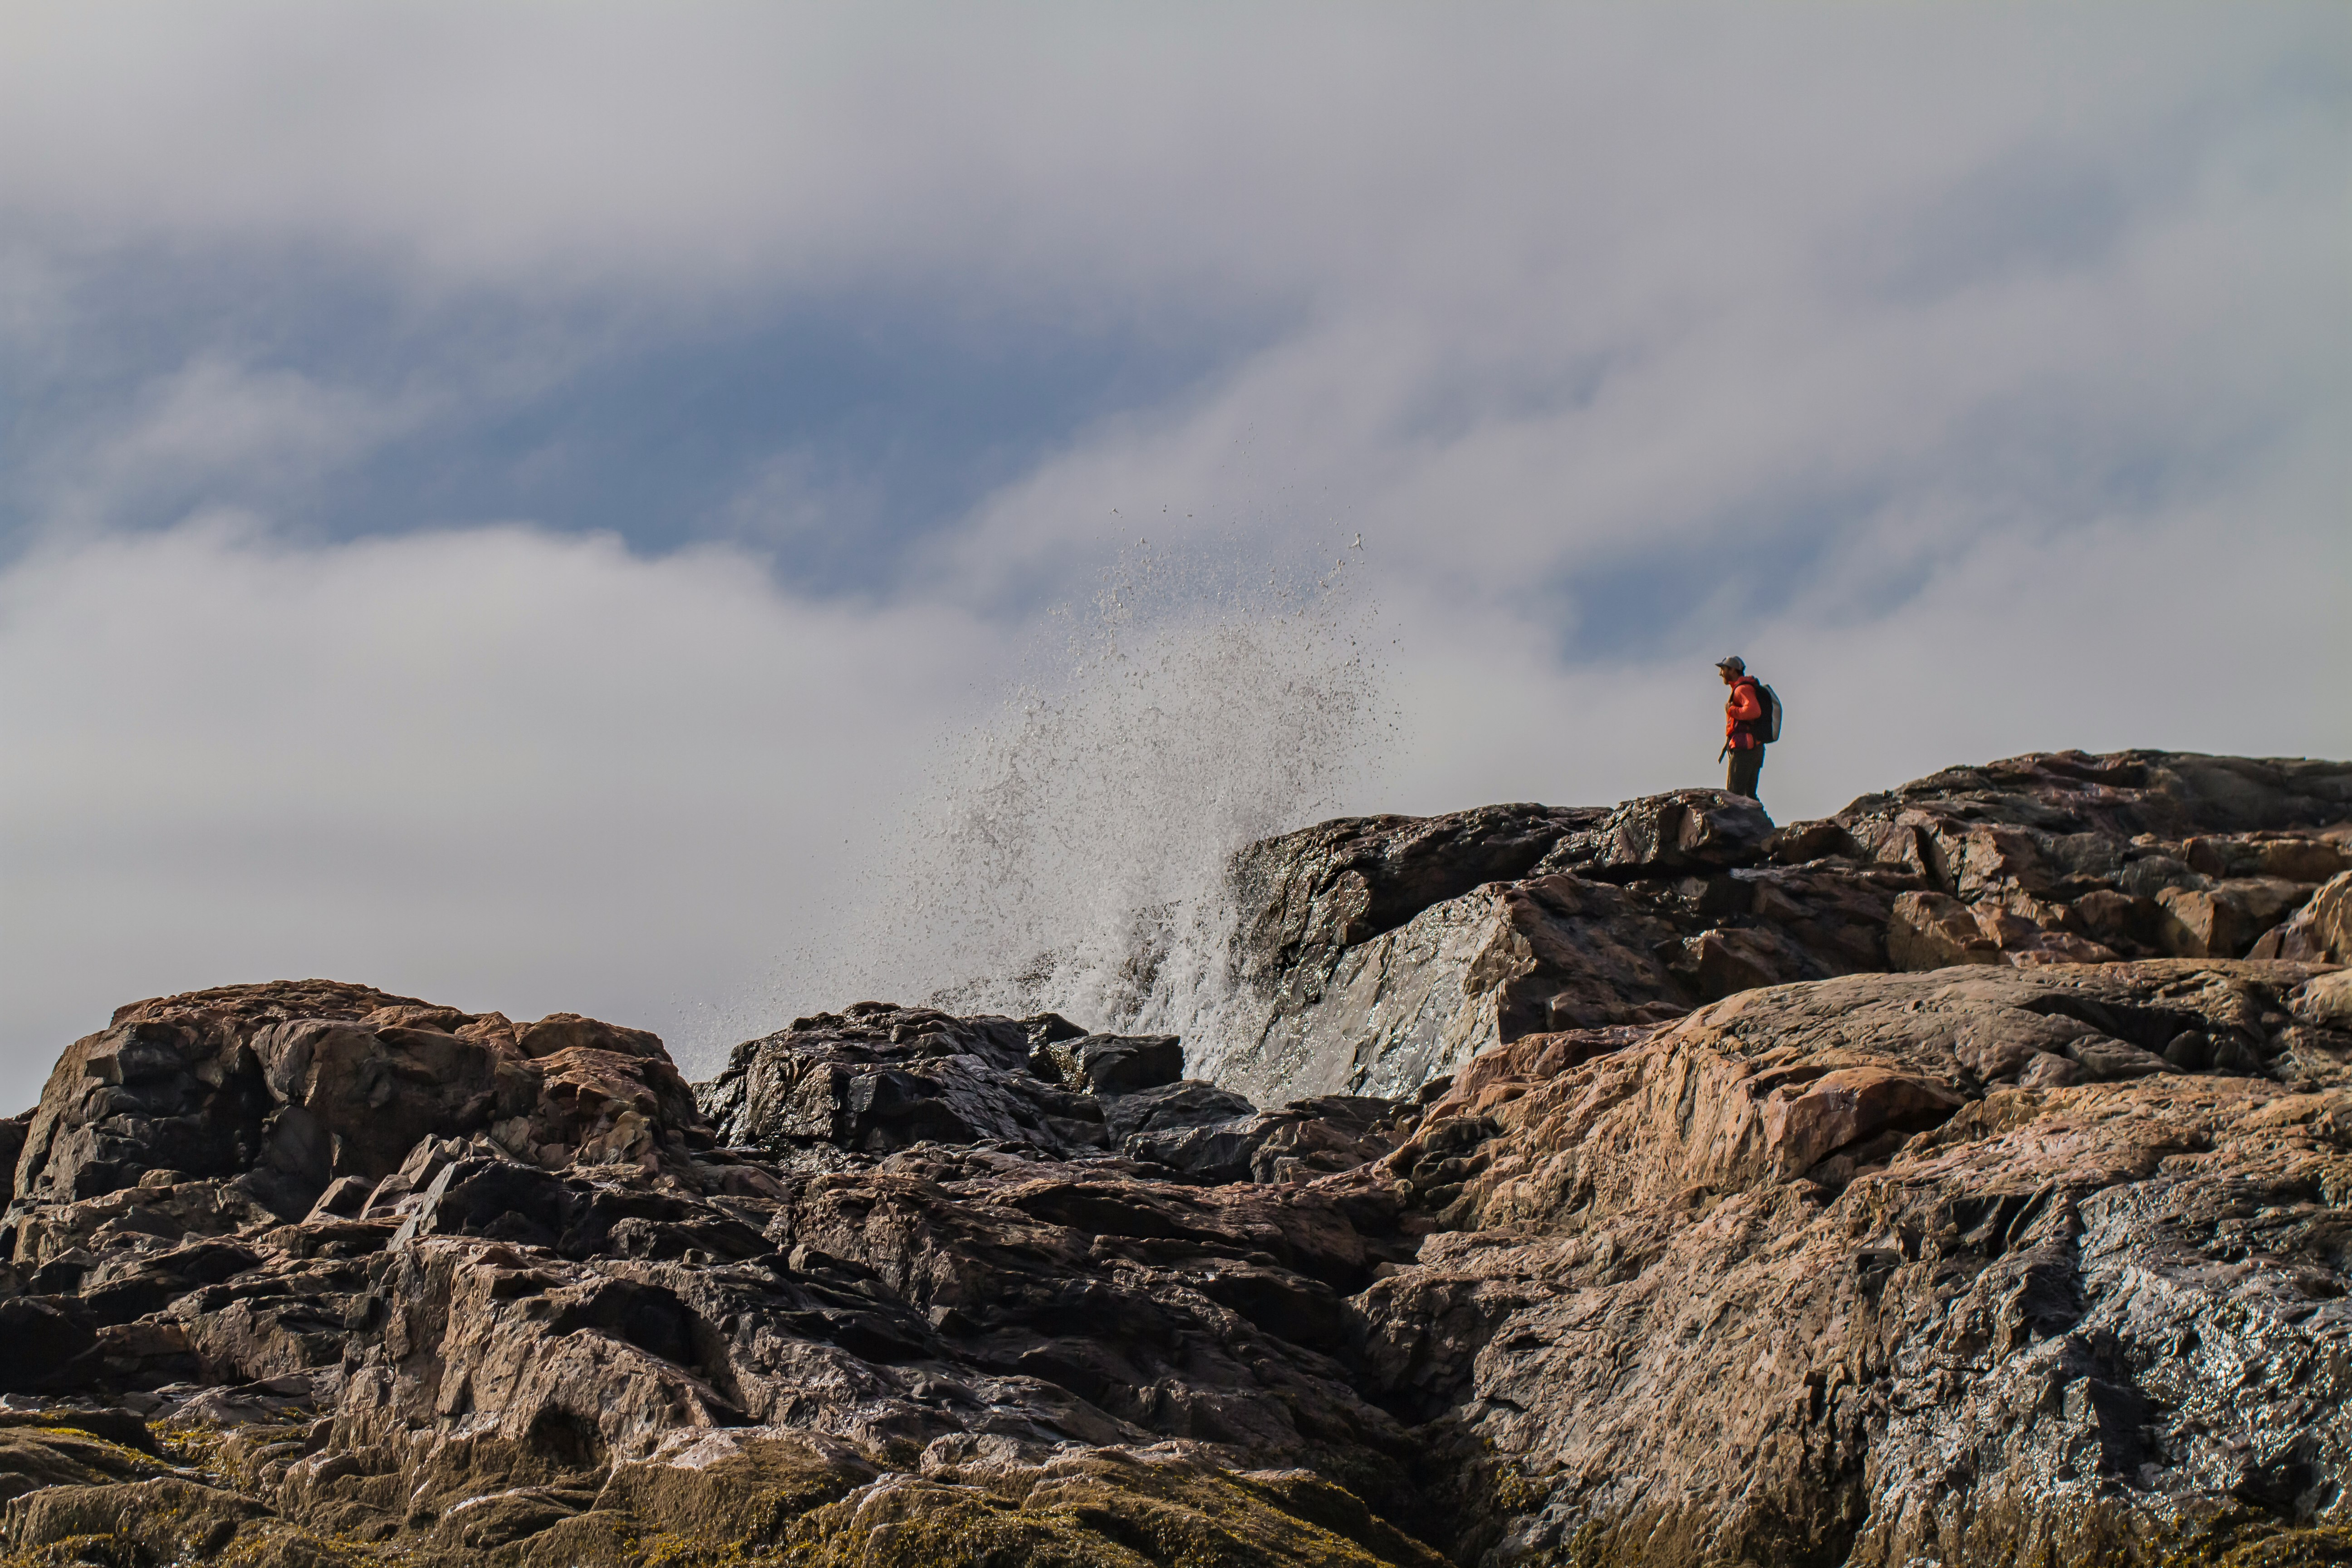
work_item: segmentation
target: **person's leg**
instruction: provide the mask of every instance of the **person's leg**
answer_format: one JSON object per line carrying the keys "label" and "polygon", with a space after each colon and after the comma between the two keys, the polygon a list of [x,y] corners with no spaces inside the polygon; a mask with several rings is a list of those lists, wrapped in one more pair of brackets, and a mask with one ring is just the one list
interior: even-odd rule
{"label": "person's leg", "polygon": [[1727,784],[1728,793],[1756,799],[1763,750],[1760,746],[1734,750],[1730,754]]}

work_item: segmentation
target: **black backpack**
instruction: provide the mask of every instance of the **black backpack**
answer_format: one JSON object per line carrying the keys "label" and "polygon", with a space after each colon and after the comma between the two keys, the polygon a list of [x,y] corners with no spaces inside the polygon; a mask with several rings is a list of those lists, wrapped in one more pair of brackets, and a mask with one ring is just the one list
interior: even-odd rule
{"label": "black backpack", "polygon": [[1754,731],[1759,741],[1766,744],[1777,743],[1780,739],[1782,721],[1782,704],[1776,692],[1770,686],[1759,682],[1759,691],[1764,711],[1762,717],[1754,723]]}

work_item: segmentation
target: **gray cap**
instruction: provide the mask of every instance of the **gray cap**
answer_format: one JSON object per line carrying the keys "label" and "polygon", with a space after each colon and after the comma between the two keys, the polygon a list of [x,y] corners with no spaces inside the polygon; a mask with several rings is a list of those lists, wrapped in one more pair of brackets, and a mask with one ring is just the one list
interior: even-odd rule
{"label": "gray cap", "polygon": [[1744,674],[1746,667],[1742,658],[1737,655],[1733,655],[1717,661],[1717,668],[1728,669],[1735,674]]}

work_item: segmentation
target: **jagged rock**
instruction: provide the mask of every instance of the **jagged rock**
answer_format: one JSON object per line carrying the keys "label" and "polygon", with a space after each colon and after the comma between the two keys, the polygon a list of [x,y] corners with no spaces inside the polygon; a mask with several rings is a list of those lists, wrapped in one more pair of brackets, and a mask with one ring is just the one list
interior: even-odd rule
{"label": "jagged rock", "polygon": [[2179,1069],[2157,1054],[2095,1033],[2085,1033],[2069,1041],[2063,1048],[2063,1055],[2082,1068],[2084,1077],[2092,1081],[2105,1081],[2139,1077]]}
{"label": "jagged rock", "polygon": [[34,1277],[78,1271],[93,1248],[103,1252],[119,1243],[228,1235],[257,1224],[274,1223],[278,1215],[235,1182],[175,1180],[180,1173],[151,1170],[133,1186],[73,1204],[38,1204],[16,1211],[0,1237],[14,1231],[9,1256],[18,1273]]}
{"label": "jagged rock", "polygon": [[[1702,964],[1729,990],[1733,966],[1705,944],[1688,948],[1677,934],[1675,905],[1706,900],[1705,885],[1638,890],[1555,874],[1522,883],[1489,885],[1423,911],[1402,927],[1335,955],[1327,971],[1292,977],[1291,987],[1271,997],[1243,993],[1238,1041],[1212,1059],[1214,1077],[1268,1100],[1336,1093],[1402,1097],[1431,1079],[1452,1073],[1480,1050],[1524,1033],[1675,1016],[1685,1009],[1675,997],[1696,992]],[[1743,949],[1738,961],[1754,965],[1757,954]]]}
{"label": "jagged rock", "polygon": [[1374,1097],[1325,1096],[1293,1102],[1280,1110],[1257,1115],[1249,1134],[1248,1178],[1262,1183],[1289,1183],[1357,1167],[1391,1152],[1415,1119],[1413,1109],[1405,1102]]}
{"label": "jagged rock", "polygon": [[1397,1101],[1370,1097],[1326,1096],[1296,1102],[1276,1112],[1255,1113],[1244,1103],[1237,1113],[1212,1120],[1153,1120],[1144,1128],[1127,1137],[1120,1147],[1129,1157],[1150,1162],[1196,1179],[1210,1182],[1286,1182],[1350,1168],[1385,1154],[1394,1147],[1407,1112]]}
{"label": "jagged rock", "polygon": [[2352,1030],[2352,971],[2339,971],[2316,975],[2305,983],[2294,1000],[2295,1013],[2324,1027]]}
{"label": "jagged rock", "polygon": [[1691,790],[1625,802],[1595,825],[1574,828],[1557,841],[1536,868],[1537,874],[1569,873],[1593,879],[1621,881],[1717,870],[1754,864],[1763,856],[1775,830],[1762,807],[1751,799],[1712,790]]}
{"label": "jagged rock", "polygon": [[[1419,1110],[1387,1100],[1311,1101],[1263,1116],[1213,1086],[1181,1082],[1098,1100],[1150,1135],[1153,1110],[1255,1146],[1189,1174],[1095,1150],[1063,1161],[1029,1143],[927,1142],[886,1154],[834,1149],[827,1170],[713,1146],[684,1166],[530,1164],[463,1126],[429,1133],[358,1208],[171,1242],[89,1229],[90,1266],[7,1305],[64,1324],[49,1393],[142,1401],[181,1431],[221,1433],[191,1470],[43,1458],[6,1525],[12,1550],[184,1553],[624,1565],[697,1551],[824,1562],[982,1563],[994,1551],[1117,1562],[1132,1540],[1241,1563],[1501,1563],[1577,1546],[1639,1561],[2007,1561],[2012,1552],[2131,1552],[2309,1530],[2314,1505],[2267,1490],[2264,1452],[2304,1454],[2313,1498],[2336,1482],[2336,1406],[2309,1398],[2340,1278],[2326,1208],[2352,1143],[2352,1049],[2336,969],[2176,961],[2067,969],[1984,966],[1755,989],[1673,1022],[1530,1034],[1478,1058]],[[1027,1076],[1030,1031],[1001,1021],[885,1016],[873,1050],[987,1042],[990,1073]],[[2243,1047],[2254,1070],[2158,1059],[2183,1037]],[[2156,1471],[2098,1468],[2102,1453],[2168,1455]],[[1939,1454],[1978,1453],[1961,1504]],[[27,1202],[18,1225],[87,1205]],[[2084,1081],[2036,1088],[2053,1062]],[[2205,1366],[2272,1368],[2252,1384]]]}
{"label": "jagged rock", "polygon": [[1948,861],[1954,847],[1979,829],[1991,837],[2002,827],[2023,828],[2037,858],[2047,858],[2053,875],[2094,875],[2114,861],[2111,840],[2144,837],[2182,845],[2200,836],[2232,835],[2304,838],[2321,837],[2303,830],[2352,822],[2352,763],[2312,759],[2262,759],[2137,751],[2100,755],[2072,752],[2031,754],[1975,767],[1948,769],[1885,794],[1862,796],[1836,818],[1856,837],[1901,826],[1925,835],[1930,842],[1920,853]]}
{"label": "jagged rock", "polygon": [[[1625,1043],[1524,1040],[1481,1059],[1393,1156],[1333,1184],[1401,1176],[1447,1227],[1360,1298],[1369,1373],[1391,1407],[1419,1410],[1483,1498],[1517,1499],[1452,1542],[1457,1561],[1790,1562],[2139,1562],[2257,1544],[2282,1563],[2332,1538],[2333,1502],[2352,1467],[2352,1416],[2323,1373],[2352,1333],[2336,1215],[2352,1159],[2352,1035],[2332,1035],[2327,1068],[2295,1079],[2160,1072],[2072,1088],[2031,1086],[2048,1022],[2084,1058],[2195,1021],[2219,1036],[2252,1025],[2273,1040],[2315,1023],[2313,972],[2293,965],[2160,962],[2078,969],[1860,976],[1744,994]],[[1540,1075],[1535,1066],[1591,1048],[1583,1066]]]}
{"label": "jagged rock", "polygon": [[[1255,851],[1263,1039],[1314,1047],[1267,1074],[1394,1089],[1253,1107],[1231,1058],[1197,1043],[865,1003],[749,1043],[691,1099],[653,1037],[562,1014],[529,1026],[325,982],[233,989],[139,1005],[70,1050],[25,1131],[0,1288],[0,1380],[19,1409],[0,1407],[0,1545],[24,1562],[644,1568],[662,1563],[1534,1564],[2294,1563],[2337,1552],[2352,1447],[2339,1372],[2352,1342],[2342,1210],[2352,1198],[2352,972],[2317,962],[2145,957],[2193,893],[2231,909],[2267,878],[2303,892],[2344,846],[2343,767],[2127,754],[1964,769],[1785,830],[1706,791],[1591,813],[1537,808],[1330,826]],[[2261,941],[2323,941],[2344,870]],[[1982,961],[1909,973],[1935,938]]]}
{"label": "jagged rock", "polygon": [[2156,900],[2166,914],[2158,937],[2168,953],[2191,957],[2233,957],[2245,955],[2259,934],[2272,929],[2312,895],[2313,889],[2273,878],[2238,878],[2201,889],[2170,888],[2158,892]]}
{"label": "jagged rock", "polygon": [[2241,835],[2194,837],[2184,842],[2181,858],[2191,870],[2214,879],[2261,878],[2305,884],[2320,883],[2352,868],[2352,850],[2341,842],[2279,833],[2254,833]]}
{"label": "jagged rock", "polygon": [[257,1502],[230,1490],[166,1476],[138,1481],[92,1486],[50,1487],[16,1500],[8,1507],[0,1529],[11,1549],[20,1552],[106,1536],[126,1544],[145,1561],[173,1563],[211,1556],[228,1547],[247,1523],[268,1516],[268,1510]]}
{"label": "jagged rock", "polygon": [[1244,978],[1264,985],[1314,963],[1321,956],[1370,941],[1403,925],[1419,912],[1486,883],[1517,879],[1529,873],[1567,833],[1606,820],[1608,812],[1519,805],[1493,806],[1433,818],[1390,816],[1340,819],[1250,846],[1236,858],[1232,875],[1246,910],[1242,941]]}
{"label": "jagged rock", "polygon": [[478,1017],[362,987],[313,980],[194,993],[126,1005],[107,1030],[77,1042],[60,1058],[28,1123],[16,1176],[16,1194],[30,1200],[87,1199],[132,1187],[150,1173],[170,1171],[190,1180],[233,1181],[246,1196],[289,1218],[306,1214],[330,1183],[346,1175],[373,1183],[390,1173],[425,1131],[485,1133],[522,1157],[557,1165],[581,1159],[652,1164],[686,1160],[696,1142],[708,1143],[690,1092],[654,1037],[563,1015],[520,1029],[498,1014]]}
{"label": "jagged rock", "polygon": [[[1831,819],[1774,830],[1755,803],[1711,791],[1685,791],[1601,811],[1518,805],[1425,819],[1377,817],[1331,823],[1253,846],[1234,859],[1230,887],[1241,916],[1230,957],[1233,995],[1194,1026],[1193,1069],[1265,1103],[1330,1092],[1402,1096],[1523,1035],[1659,1022],[1742,989],[1843,974],[1972,963],[2028,967],[2175,954],[2301,956],[2336,954],[2352,891],[2315,901],[2311,880],[2352,859],[2352,764],[2137,752],[2105,756],[2054,752],[1942,773],[1885,795],[1865,795]],[[1152,993],[1139,1016],[1183,1016],[1180,996]]]}
{"label": "jagged rock", "polygon": [[1039,1076],[1055,1079],[1073,1090],[1100,1096],[1124,1095],[1174,1083],[1184,1078],[1184,1061],[1181,1040],[1174,1036],[1140,1036],[1091,1035],[1066,1041],[1048,1041],[1032,1049],[1028,1066]]}
{"label": "jagged rock", "polygon": [[869,1152],[883,1152],[921,1142],[970,1142],[989,1140],[1058,1152],[1107,1146],[1102,1113],[1094,1099],[1038,1077],[1029,1067],[1032,1054],[1085,1035],[1051,1015],[1028,1022],[995,1017],[961,1019],[927,1009],[860,1003],[845,1013],[797,1020],[792,1028],[738,1047],[723,1074],[703,1092],[703,1104],[725,1142],[740,1145],[815,1141]]}
{"label": "jagged rock", "polygon": [[1956,898],[1935,892],[1918,891],[1903,894],[1894,901],[1886,945],[1891,966],[1898,970],[1918,972],[1971,963],[1997,963],[2002,961],[1998,936],[1989,936],[1979,926],[1973,910]]}
{"label": "jagged rock", "polygon": [[722,1135],[734,1143],[778,1148],[814,1141],[868,1154],[928,1143],[966,1144],[982,1142],[1066,1158],[1108,1158],[1111,1151],[1190,1180],[1213,1183],[1297,1180],[1374,1159],[1392,1147],[1398,1106],[1379,1098],[1324,1097],[1262,1114],[1246,1098],[1207,1082],[1181,1079],[1184,1052],[1176,1037],[1087,1035],[1059,1019],[957,1018],[931,1011],[862,1005],[845,1014],[797,1021],[793,1028],[739,1047],[725,1074],[704,1093]]}
{"label": "jagged rock", "polygon": [[1225,1122],[1253,1116],[1256,1109],[1245,1098],[1202,1080],[1185,1079],[1105,1100],[1102,1109],[1108,1132],[1123,1146],[1129,1139],[1140,1135]]}
{"label": "jagged rock", "polygon": [[2271,952],[2263,952],[2259,942],[2252,955],[2352,963],[2352,872],[2338,873],[2317,889],[2288,925],[2279,930]]}
{"label": "jagged rock", "polygon": [[[1258,1115],[1242,1098],[1195,1081],[1082,1096],[1031,1074],[1032,1051],[1077,1041],[1061,1060],[1105,1090],[1181,1067],[1168,1041],[1109,1041],[1048,1016],[1018,1023],[866,1006],[751,1044],[709,1096],[738,1146],[724,1149],[674,1091],[657,1040],[564,1015],[531,1026],[316,984],[254,988],[145,1005],[68,1055],[121,1064],[105,1088],[170,1083],[173,1113],[225,1132],[231,1168],[143,1170],[121,1100],[57,1095],[35,1121],[49,1136],[9,1215],[21,1282],[0,1303],[0,1380],[15,1390],[130,1400],[183,1430],[222,1434],[194,1468],[75,1461],[94,1439],[44,1431],[5,1527],[10,1549],[142,1563],[205,1555],[347,1562],[369,1542],[424,1560],[638,1563],[651,1534],[873,1562],[872,1511],[916,1483],[958,1530],[906,1536],[907,1562],[967,1537],[1115,1550],[1117,1517],[1202,1551],[1274,1554],[1264,1561],[1433,1563],[1436,1557],[1319,1470],[1335,1469],[1393,1510],[1414,1492],[1402,1428],[1331,1373],[1347,1293],[1411,1248],[1380,1193],[1333,1203],[1299,1184],[1391,1150],[1399,1107],[1352,1100]],[[1110,1120],[1130,1137],[1239,1119],[1238,1171],[1180,1172],[1102,1148]],[[908,1127],[853,1086],[895,1072],[935,1086],[970,1118],[885,1159],[873,1134]],[[254,1174],[299,1171],[277,1133],[293,1110],[312,1119],[331,1180],[294,1221],[252,1195]],[[978,1122],[1009,1107],[1070,1110],[1083,1161]],[[1009,1535],[972,1534],[1013,1482],[1090,1500],[1028,1507]],[[584,1123],[571,1089],[616,1072],[619,1113]],[[123,1026],[175,1031],[144,1064],[123,1048],[152,1043]],[[652,1161],[608,1157],[617,1136],[660,1152]],[[132,1416],[98,1429],[154,1446]],[[76,1188],[131,1175],[133,1184],[77,1199]],[[565,1164],[541,1156],[587,1126]],[[420,1059],[444,1076],[402,1078]]]}

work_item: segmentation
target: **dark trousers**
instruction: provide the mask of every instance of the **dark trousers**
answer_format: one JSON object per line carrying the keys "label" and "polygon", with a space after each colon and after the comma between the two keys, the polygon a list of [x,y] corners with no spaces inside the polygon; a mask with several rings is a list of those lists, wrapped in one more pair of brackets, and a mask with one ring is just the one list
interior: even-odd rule
{"label": "dark trousers", "polygon": [[1744,749],[1734,749],[1729,753],[1727,789],[1730,794],[1758,799],[1758,783],[1766,748],[1757,746]]}

